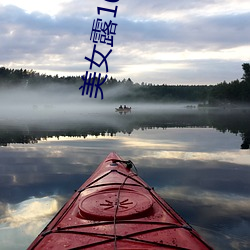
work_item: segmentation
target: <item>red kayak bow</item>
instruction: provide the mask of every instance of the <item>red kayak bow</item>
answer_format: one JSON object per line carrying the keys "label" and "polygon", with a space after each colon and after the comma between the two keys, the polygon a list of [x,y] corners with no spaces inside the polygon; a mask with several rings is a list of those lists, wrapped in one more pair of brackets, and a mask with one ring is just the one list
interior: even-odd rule
{"label": "red kayak bow", "polygon": [[189,224],[182,219],[167,203],[132,170],[134,166],[131,161],[124,161],[115,153],[110,153],[104,161],[99,166],[93,174],[75,193],[72,197],[38,236],[28,249],[104,249],[121,249],[125,250],[140,249],[190,249],[194,250],[203,249],[212,249]]}

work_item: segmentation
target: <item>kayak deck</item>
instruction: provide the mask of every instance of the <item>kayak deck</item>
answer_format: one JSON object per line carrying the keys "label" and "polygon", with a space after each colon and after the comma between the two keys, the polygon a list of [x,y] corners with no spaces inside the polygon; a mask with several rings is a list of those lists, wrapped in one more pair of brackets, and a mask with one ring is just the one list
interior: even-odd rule
{"label": "kayak deck", "polygon": [[213,249],[203,241],[197,232],[186,222],[150,187],[134,172],[130,169],[134,166],[131,161],[123,161],[116,153],[110,153],[93,174],[75,193],[72,197],[38,236],[28,249],[122,249],[185,249]]}

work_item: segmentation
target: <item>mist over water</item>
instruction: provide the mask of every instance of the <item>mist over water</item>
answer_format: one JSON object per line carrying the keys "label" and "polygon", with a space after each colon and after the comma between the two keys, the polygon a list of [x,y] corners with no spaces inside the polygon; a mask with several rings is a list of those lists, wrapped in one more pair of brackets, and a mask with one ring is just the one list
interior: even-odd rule
{"label": "mist over water", "polygon": [[[1,123],[10,122],[15,125],[25,122],[29,124],[36,123],[40,124],[44,122],[71,121],[91,121],[95,122],[100,121],[107,123],[112,122],[109,117],[115,114],[115,108],[121,105],[125,105],[132,108],[133,113],[157,112],[168,111],[170,112],[189,111],[184,107],[188,104],[171,104],[165,105],[150,103],[133,103],[128,100],[126,102],[110,101],[108,97],[118,96],[124,92],[128,93],[127,89],[119,87],[107,90],[104,93],[104,99],[90,97],[86,95],[82,96],[80,91],[74,86],[52,84],[51,86],[39,87],[33,89],[25,87],[21,88],[5,89],[0,89],[0,119]],[[93,114],[98,114],[98,116],[93,117]]]}
{"label": "mist over water", "polygon": [[[130,134],[136,129],[141,128],[164,127],[162,128],[175,127],[211,127],[223,131],[229,130],[230,132],[241,135],[243,140],[242,148],[249,148],[250,134],[249,128],[250,120],[250,109],[199,109],[197,103],[172,103],[162,104],[158,103],[138,102],[123,101],[117,102],[111,101],[113,96],[119,96],[122,90],[129,92],[120,86],[116,88],[106,90],[104,100],[87,96],[82,96],[76,85],[69,85],[54,84],[33,88],[24,86],[19,88],[1,89],[0,94],[0,138],[2,138],[1,145],[5,145],[11,142],[19,143],[39,140],[48,136],[59,136],[68,135],[81,136],[107,134],[115,134],[119,132]],[[127,105],[127,107],[132,107],[132,111],[128,113],[118,112],[114,110],[121,105]],[[8,133],[13,135],[12,139],[8,139]]]}
{"label": "mist over water", "polygon": [[0,96],[1,118],[7,118],[27,120],[40,120],[48,118],[49,119],[66,118],[65,113],[68,115],[78,115],[82,113],[86,113],[85,114],[99,110],[101,112],[105,110],[103,106],[99,104],[99,100],[94,98],[90,98],[87,96],[82,96],[80,91],[75,90],[73,86],[66,86],[52,85],[48,87],[32,89],[27,88],[17,89],[7,89],[1,91]]}

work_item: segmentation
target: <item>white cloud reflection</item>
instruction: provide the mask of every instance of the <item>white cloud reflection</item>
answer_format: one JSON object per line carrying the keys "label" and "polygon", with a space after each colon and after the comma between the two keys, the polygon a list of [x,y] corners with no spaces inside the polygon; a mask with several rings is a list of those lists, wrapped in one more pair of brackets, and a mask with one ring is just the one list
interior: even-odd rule
{"label": "white cloud reflection", "polygon": [[[231,229],[242,230],[246,227],[241,227],[238,222],[249,213],[250,206],[249,191],[247,180],[250,158],[249,151],[235,150],[241,141],[240,135],[235,135],[227,132],[223,133],[211,128],[169,128],[165,129],[134,129],[131,135],[118,132],[115,137],[106,136],[89,136],[85,138],[69,137],[50,138],[46,141],[41,141],[36,144],[12,144],[1,151],[2,166],[13,166],[13,168],[7,168],[3,175],[5,182],[1,184],[7,195],[15,191],[17,187],[23,189],[23,200],[28,198],[27,186],[36,195],[43,191],[45,195],[56,194],[58,189],[61,196],[64,191],[66,179],[71,189],[76,188],[90,175],[109,152],[115,150],[125,159],[131,159],[137,167],[140,175],[148,184],[156,187],[156,191],[164,198],[183,202],[184,211],[187,210],[187,214],[180,212],[185,218],[189,216],[189,205],[194,213],[194,217],[204,221],[199,225],[208,225],[211,219],[215,224],[219,220],[228,227],[223,232],[230,229],[230,235],[234,234]],[[22,249],[29,244],[48,222],[53,214],[60,208],[58,196],[47,196],[43,198],[33,198],[14,205],[6,204],[0,204],[0,212],[4,211],[3,215],[0,220],[0,241],[11,249]],[[12,244],[13,235],[16,235],[16,242]],[[231,249],[227,247],[221,249]]]}
{"label": "white cloud reflection", "polygon": [[195,204],[201,204],[205,206],[217,206],[223,208],[218,212],[217,217],[219,213],[224,214],[233,213],[235,216],[241,214],[248,213],[250,208],[250,199],[249,197],[228,193],[212,192],[199,189],[195,190],[185,186],[179,187],[175,186],[175,187],[166,186],[161,188],[156,188],[157,193],[162,197],[163,197],[167,200],[169,199],[173,199],[187,202],[191,202]]}
{"label": "white cloud reflection", "polygon": [[1,249],[8,250],[13,250],[26,249],[35,238],[42,230],[45,226],[52,218],[61,206],[60,202],[61,198],[54,196],[38,198],[31,198],[20,203],[16,204],[5,204],[4,214],[0,218],[0,235]]}
{"label": "white cloud reflection", "polygon": [[31,198],[20,203],[16,204],[7,204],[5,210],[5,214],[0,220],[0,224],[4,225],[4,227],[16,228],[22,226],[26,234],[34,235],[34,231],[37,232],[36,228],[41,226],[41,223],[44,227],[43,218],[45,221],[57,212],[59,209],[58,197],[44,197],[42,198]]}
{"label": "white cloud reflection", "polygon": [[[171,160],[170,159],[190,161],[193,160],[206,162],[214,161],[237,164],[249,166],[250,156],[248,151],[235,149],[232,145],[241,145],[241,137],[230,133],[223,133],[211,128],[168,128],[166,129],[141,129],[132,131],[132,136],[122,133],[118,133],[114,136],[109,136],[106,132],[105,136],[95,136],[89,135],[86,137],[72,137],[64,136],[47,138],[34,145],[28,145],[24,148],[22,145],[14,144],[10,145],[9,147],[22,152],[29,151],[30,157],[37,157],[38,153],[43,159],[54,159],[59,158],[72,159],[75,164],[83,165],[87,162],[88,156],[82,152],[87,149],[101,150],[103,156],[98,156],[100,162],[106,154],[112,151],[122,152],[122,155],[126,155],[130,158],[137,159],[150,158]],[[58,166],[57,168],[62,170],[62,166]]]}
{"label": "white cloud reflection", "polygon": [[229,152],[228,151],[212,152],[193,152],[173,151],[168,151],[154,152],[151,156],[160,159],[181,159],[186,160],[211,161],[216,161],[244,165],[249,167],[250,157],[250,156],[248,151],[238,150],[233,150]]}

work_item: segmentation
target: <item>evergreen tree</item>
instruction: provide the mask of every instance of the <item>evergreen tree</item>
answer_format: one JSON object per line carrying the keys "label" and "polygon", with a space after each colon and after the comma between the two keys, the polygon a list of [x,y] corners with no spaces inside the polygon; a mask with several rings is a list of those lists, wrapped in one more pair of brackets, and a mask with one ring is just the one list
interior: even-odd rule
{"label": "evergreen tree", "polygon": [[242,76],[243,81],[248,82],[250,82],[250,64],[249,63],[245,63],[241,65],[243,66],[242,67],[244,72],[243,77]]}

